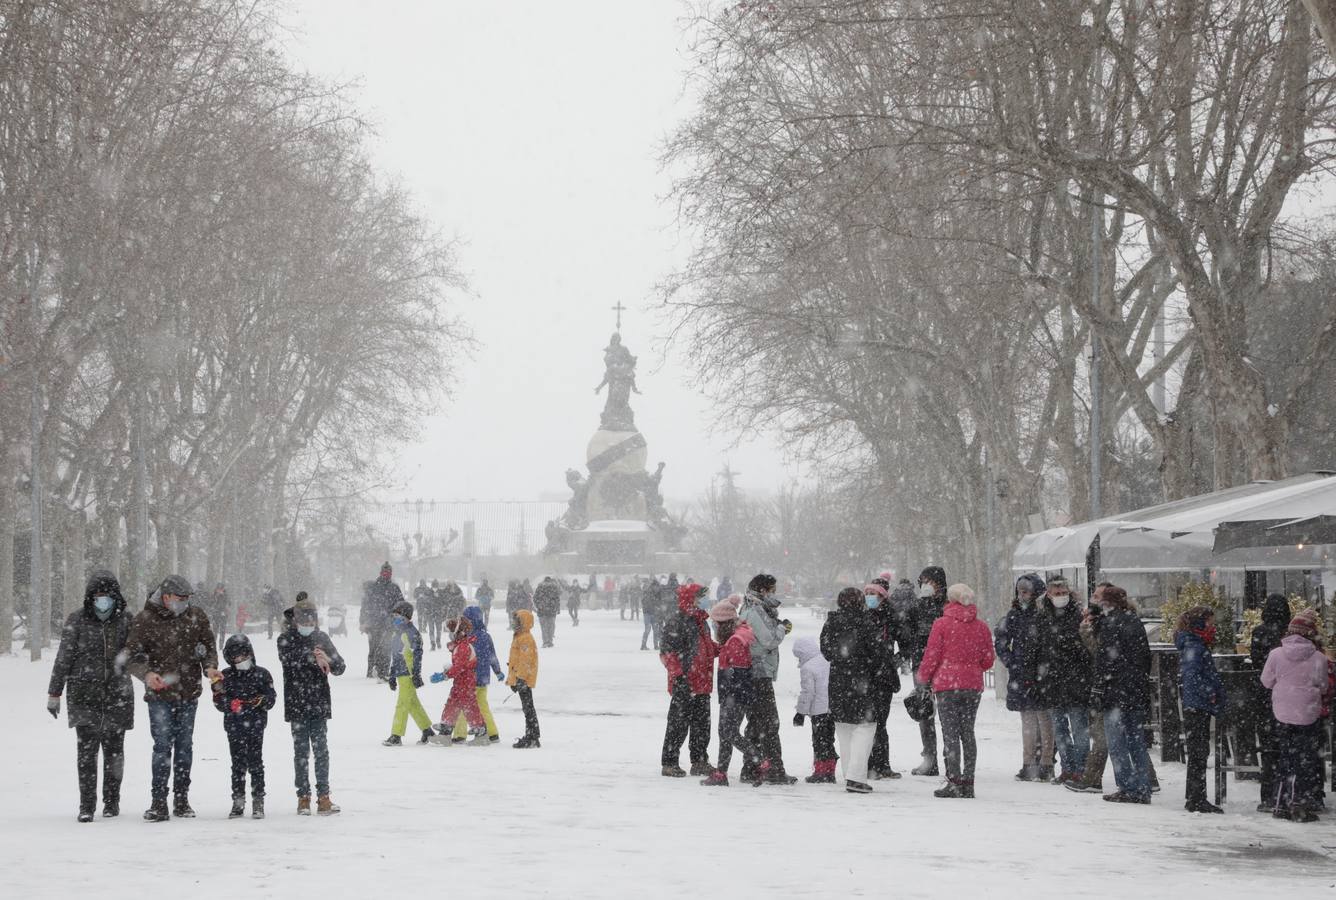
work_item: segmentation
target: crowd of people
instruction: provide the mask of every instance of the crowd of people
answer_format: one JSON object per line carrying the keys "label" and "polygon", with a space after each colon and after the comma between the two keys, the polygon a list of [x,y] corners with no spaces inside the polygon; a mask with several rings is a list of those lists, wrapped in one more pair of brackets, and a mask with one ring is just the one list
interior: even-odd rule
{"label": "crowd of people", "polygon": [[[992,630],[980,616],[973,589],[929,565],[915,583],[885,575],[839,592],[819,634],[792,642],[800,686],[792,724],[810,729],[814,784],[843,783],[848,793],[872,793],[872,782],[903,777],[891,766],[888,723],[897,693],[920,731],[920,759],[912,775],[945,778],[936,798],[973,799],[977,756],[974,720],[995,659],[1006,669],[1006,707],[1020,715],[1020,781],[1057,785],[1119,803],[1148,804],[1159,787],[1146,736],[1151,707],[1151,653],[1145,625],[1125,590],[1105,581],[1083,607],[1064,578],[1023,575],[1015,583],[1011,607]],[[48,689],[48,710],[57,717],[63,697],[69,725],[76,730],[80,822],[93,820],[101,755],[103,816],[119,814],[125,731],[134,726],[134,678],[142,682],[153,745],[149,822],[194,815],[189,798],[195,713],[206,684],[222,718],[231,756],[233,816],[243,816],[249,780],[252,817],[264,816],[263,738],[278,692],[242,627],[225,640],[218,659],[217,590],[191,603],[195,590],[187,579],[170,575],[132,615],[114,575],[98,570],[87,581],[83,606],[65,622]],[[619,605],[645,621],[640,647],[656,650],[666,673],[669,702],[661,758],[664,777],[698,776],[703,786],[727,787],[734,749],[740,757],[742,783],[792,786],[798,779],[785,768],[775,684],[792,621],[782,617],[776,577],[759,573],[739,595],[726,577],[714,588],[670,575],[625,580],[614,592]],[[510,581],[504,602],[512,638],[505,672],[488,629],[494,592],[484,580],[472,605],[456,583],[419,583],[409,603],[386,564],[364,591],[359,625],[368,638],[367,677],[382,679],[396,695],[386,747],[401,746],[411,717],[425,744],[496,744],[500,739],[487,694],[494,676],[521,697],[526,728],[515,749],[541,746],[535,703],[539,646],[552,647],[563,598],[575,626],[581,595],[595,590],[574,580]],[[1325,805],[1320,741],[1336,687],[1336,666],[1324,655],[1317,613],[1307,609],[1292,617],[1284,596],[1272,595],[1253,634],[1251,659],[1260,667],[1255,703],[1260,741],[1261,809],[1300,822],[1314,821]],[[326,723],[333,712],[329,681],[347,667],[305,592],[280,611],[276,646],[283,682],[284,718],[291,730],[298,814],[333,815]],[[1212,722],[1230,708],[1212,654],[1216,630],[1213,609],[1201,605],[1185,611],[1176,623],[1188,811],[1219,814],[1205,791]],[[437,723],[420,700],[425,649],[446,648],[449,662],[429,680],[452,685]],[[711,763],[712,700],[718,682],[717,753]],[[1104,792],[1104,774],[1111,763],[1115,790]],[[690,768],[680,766],[685,744]]]}

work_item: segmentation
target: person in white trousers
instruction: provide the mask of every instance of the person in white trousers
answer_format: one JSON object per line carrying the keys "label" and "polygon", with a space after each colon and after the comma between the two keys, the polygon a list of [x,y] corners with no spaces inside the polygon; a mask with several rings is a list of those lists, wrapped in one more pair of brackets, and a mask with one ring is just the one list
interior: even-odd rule
{"label": "person in white trousers", "polygon": [[876,729],[872,687],[873,676],[882,666],[891,664],[890,652],[875,634],[876,625],[869,616],[863,590],[855,587],[842,589],[837,598],[837,609],[828,616],[820,637],[821,654],[830,662],[829,697],[830,712],[834,720],[846,790],[852,793],[870,793],[873,789],[867,781],[867,764]]}

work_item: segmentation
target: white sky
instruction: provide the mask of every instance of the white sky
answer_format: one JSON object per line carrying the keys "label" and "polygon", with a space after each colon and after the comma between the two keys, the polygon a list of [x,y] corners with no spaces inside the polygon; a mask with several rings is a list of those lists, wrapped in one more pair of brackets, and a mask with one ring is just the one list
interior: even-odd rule
{"label": "white sky", "polygon": [[421,444],[402,449],[398,470],[404,482],[389,497],[441,499],[536,499],[541,493],[564,493],[564,470],[582,465],[604,401],[592,393],[602,376],[602,350],[614,328],[613,304],[626,304],[623,337],[640,360],[635,421],[649,443],[650,466],[665,460],[664,493],[677,501],[694,498],[726,461],[742,473],[742,486],[764,491],[797,474],[767,439],[730,449],[731,436],[713,428],[710,404],[690,387],[684,357],[706,353],[703,347],[663,359],[656,340],[653,286],[689,252],[674,228],[666,176],[656,161],[663,139],[691,107],[684,93],[682,6],[675,0],[612,0],[479,2],[412,0],[296,0],[284,22],[294,30],[290,50],[297,65],[325,78],[359,82],[352,95],[377,128],[372,154],[382,169],[402,180],[437,226],[464,239],[460,255],[474,294],[459,310],[480,343],[450,406],[423,417]]}

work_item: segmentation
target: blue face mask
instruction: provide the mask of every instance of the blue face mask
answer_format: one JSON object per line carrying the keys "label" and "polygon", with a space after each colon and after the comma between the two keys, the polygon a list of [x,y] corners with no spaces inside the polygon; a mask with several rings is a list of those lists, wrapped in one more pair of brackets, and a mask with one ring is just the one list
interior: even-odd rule
{"label": "blue face mask", "polygon": [[704,611],[709,612],[710,604],[708,597],[703,597],[697,601],[698,608]]}
{"label": "blue face mask", "polygon": [[304,637],[308,637],[313,634],[316,629],[315,625],[299,625],[297,628],[298,633]]}
{"label": "blue face mask", "polygon": [[100,619],[107,619],[115,606],[115,602],[114,598],[104,595],[98,595],[93,598],[93,604],[95,615]]}
{"label": "blue face mask", "polygon": [[868,609],[877,609],[880,603],[880,597],[876,595],[865,595],[865,601]]}
{"label": "blue face mask", "polygon": [[407,621],[405,617],[399,615],[393,616],[393,623],[397,626],[401,627],[406,624]]}

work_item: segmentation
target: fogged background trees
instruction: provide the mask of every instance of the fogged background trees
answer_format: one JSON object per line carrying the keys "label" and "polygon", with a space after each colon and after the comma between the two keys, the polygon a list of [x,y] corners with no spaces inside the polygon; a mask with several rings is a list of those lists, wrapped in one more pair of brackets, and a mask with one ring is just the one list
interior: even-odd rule
{"label": "fogged background trees", "polygon": [[[288,69],[279,52],[268,3],[184,0],[133,3],[91,0],[0,1],[0,548],[20,547],[18,571],[0,550],[0,602],[21,601],[36,583],[47,620],[80,598],[84,569],[95,564],[119,571],[130,595],[172,570],[253,599],[266,582],[287,593],[301,580],[301,529],[322,524],[332,503],[376,483],[378,455],[409,428],[422,405],[448,387],[454,361],[467,338],[442,301],[460,282],[450,248],[416,215],[403,193],[376,175],[363,150],[364,127],[336,89]],[[0,653],[9,650],[11,609],[0,609]],[[41,565],[29,565],[34,521]]]}
{"label": "fogged background trees", "polygon": [[[666,162],[677,177],[676,201],[699,249],[663,290],[672,325],[709,347],[702,376],[744,429],[773,424],[821,470],[835,464],[845,485],[872,497],[894,561],[905,566],[942,562],[951,574],[997,590],[1007,554],[1020,534],[1057,516],[1077,520],[1246,481],[1332,465],[1333,254],[1326,222],[1311,211],[1332,183],[1332,64],[1303,5],[1282,0],[1151,3],[1135,0],[1062,6],[1025,0],[832,1],[697,4],[690,22],[698,109],[670,141]],[[1104,463],[1098,485],[1091,485],[1091,443]]]}

